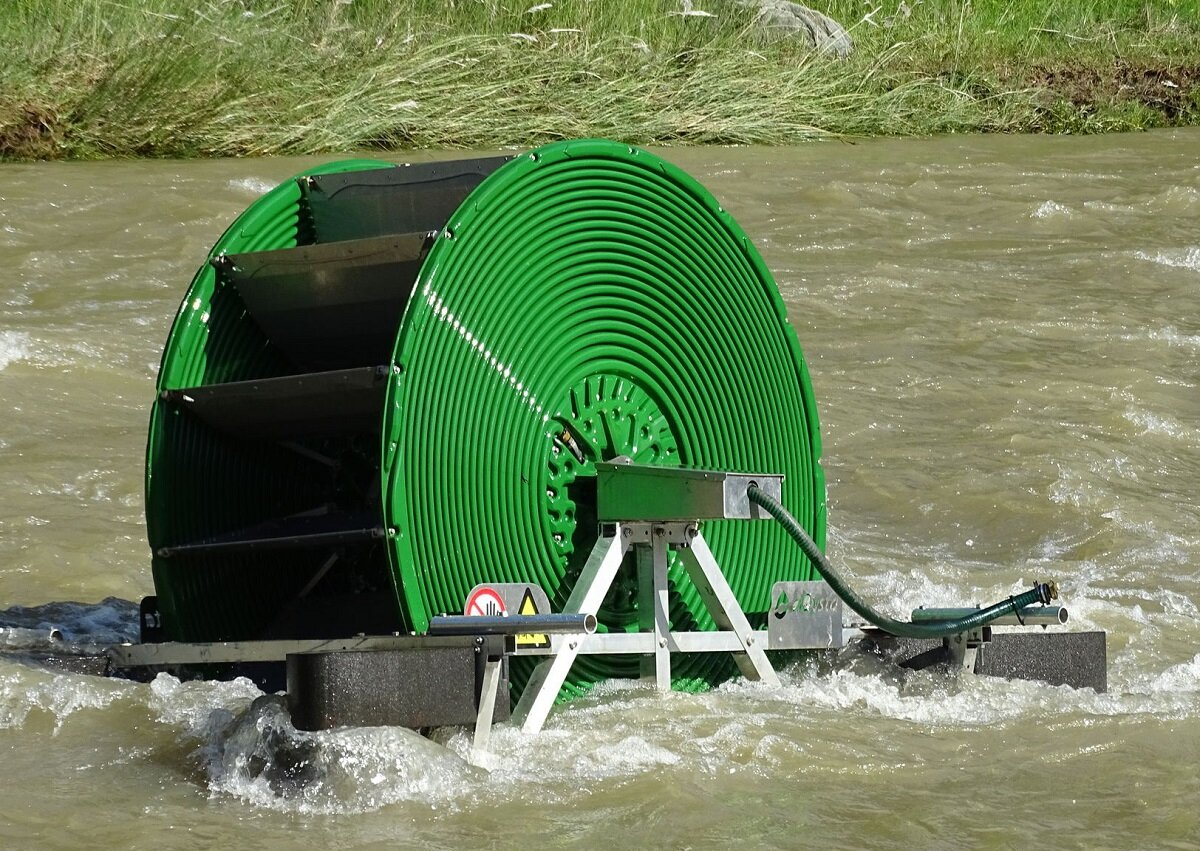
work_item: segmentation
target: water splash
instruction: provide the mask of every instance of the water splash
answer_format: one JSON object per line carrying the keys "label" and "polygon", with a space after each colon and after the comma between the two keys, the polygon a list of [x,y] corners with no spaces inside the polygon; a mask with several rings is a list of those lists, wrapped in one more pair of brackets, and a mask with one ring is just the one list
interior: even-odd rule
{"label": "water splash", "polygon": [[130,698],[132,683],[75,675],[60,675],[27,669],[14,664],[0,662],[0,730],[22,727],[32,722],[31,716],[45,715],[51,719],[55,736],[69,718],[79,711],[89,709],[103,710],[119,701]]}
{"label": "water splash", "polygon": [[1200,430],[1185,425],[1173,417],[1138,408],[1127,409],[1124,416],[1127,421],[1141,429],[1141,435],[1160,435],[1178,439],[1189,445],[1200,445]]}
{"label": "water splash", "polygon": [[86,603],[70,601],[54,602],[31,607],[15,606],[0,612],[0,629],[12,627],[49,637],[52,632],[57,632],[63,640],[77,646],[97,646],[136,641],[139,634],[139,607],[137,603],[114,597],[109,597],[97,603]]}
{"label": "water splash", "polygon": [[1073,213],[1070,208],[1058,202],[1047,200],[1039,205],[1032,214],[1032,218],[1045,219],[1059,217],[1069,216]]}
{"label": "water splash", "polygon": [[1190,269],[1190,270],[1200,272],[1200,247],[1191,247],[1180,251],[1160,251],[1154,254],[1138,251],[1133,254],[1136,258],[1171,267]]}
{"label": "water splash", "polygon": [[10,365],[18,361],[31,357],[30,338],[27,333],[8,330],[0,331],[0,372]]}
{"label": "water splash", "polygon": [[229,189],[255,197],[263,195],[275,188],[278,182],[276,182],[254,177],[247,177],[228,181],[227,185]]}
{"label": "water splash", "polygon": [[437,809],[469,796],[471,785],[485,774],[442,746],[404,728],[363,728],[313,732],[295,730],[281,695],[264,695],[247,680],[185,683],[162,673],[151,684],[151,707],[161,722],[178,728],[181,739],[192,747],[214,796],[230,796],[258,807],[285,812],[324,814],[368,812],[402,801],[417,801]]}
{"label": "water splash", "polygon": [[1154,329],[1143,335],[1123,335],[1122,339],[1131,342],[1140,342],[1144,340],[1166,343],[1168,347],[1188,349],[1194,351],[1200,351],[1200,334],[1191,334],[1183,333],[1173,326],[1167,326],[1160,329]]}

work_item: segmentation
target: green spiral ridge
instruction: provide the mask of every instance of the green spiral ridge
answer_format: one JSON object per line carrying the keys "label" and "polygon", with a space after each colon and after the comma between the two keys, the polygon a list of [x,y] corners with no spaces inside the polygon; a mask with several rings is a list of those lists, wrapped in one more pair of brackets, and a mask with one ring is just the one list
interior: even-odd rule
{"label": "green spiral ridge", "polygon": [[[732,471],[783,473],[785,506],[824,546],[825,490],[815,403],[803,356],[772,277],[749,238],[706,190],[681,170],[643,150],[610,142],[584,141],[549,145],[513,160],[489,176],[452,215],[424,262],[398,332],[382,427],[382,497],[389,530],[389,555],[399,606],[417,632],[437,613],[460,611],[469,589],[479,582],[530,582],[543,586],[557,610],[565,602],[596,535],[579,487],[597,461],[625,454],[640,462]],[[702,530],[752,624],[763,625],[773,581],[815,579],[812,568],[775,523],[713,520]],[[684,572],[673,560],[669,571],[672,628],[715,628]],[[572,675],[574,689],[603,678],[637,676],[637,658],[581,657]],[[733,670],[720,655],[681,657],[673,665],[678,684],[717,683]],[[601,630],[636,630],[626,574],[600,611]],[[563,451],[564,429],[575,437],[579,455]]]}
{"label": "green spiral ridge", "polygon": [[[646,464],[784,474],[783,505],[824,546],[825,493],[815,401],[800,347],[772,278],[749,239],[706,190],[680,170],[647,152],[610,142],[584,141],[546,146],[502,165],[474,188],[441,229],[416,278],[395,281],[408,300],[398,324],[379,431],[379,499],[363,502],[387,531],[386,545],[369,551],[385,590],[390,575],[399,625],[422,633],[434,614],[460,611],[470,588],[482,582],[536,582],[560,612],[597,537],[593,483],[596,462],[622,456]],[[270,442],[220,434],[161,396],[154,404],[147,447],[147,533],[153,549],[155,588],[170,638],[189,641],[248,640],[264,636],[327,559],[328,550],[275,550],[187,556],[160,555],[157,548],[206,541],[327,502],[337,494],[289,451]],[[159,392],[293,374],[298,370],[268,338],[232,285],[206,263],[199,270],[172,326],[158,379]],[[764,625],[773,581],[815,579],[815,571],[777,524],[754,521],[706,522],[703,531],[753,625]],[[278,250],[319,241],[305,188],[308,174],[389,168],[386,163],[348,160],[306,171],[251,204],[218,241],[209,257]],[[629,557],[598,613],[602,631],[638,629],[636,569]],[[674,556],[669,565],[671,620],[675,630],[715,627]],[[637,657],[580,657],[565,692],[569,696],[596,680],[639,675]],[[675,657],[676,687],[707,687],[735,673],[727,655]],[[530,670],[530,656],[513,659],[512,682],[518,690]],[[323,631],[318,607],[307,631]]]}

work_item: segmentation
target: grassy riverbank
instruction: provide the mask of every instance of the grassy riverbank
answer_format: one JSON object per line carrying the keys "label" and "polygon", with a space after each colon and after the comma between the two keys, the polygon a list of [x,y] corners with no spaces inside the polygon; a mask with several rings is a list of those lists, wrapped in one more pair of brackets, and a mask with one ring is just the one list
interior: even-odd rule
{"label": "grassy riverbank", "polygon": [[565,137],[600,135],[640,143],[790,143],[820,135],[902,135],[968,131],[1098,132],[1200,122],[1200,0],[810,0],[849,29],[856,50],[845,60],[815,53],[795,39],[765,39],[755,29],[752,12],[729,0],[695,0],[694,7],[716,16],[683,15],[676,0],[133,0],[6,0],[0,7],[0,157],[25,158],[308,153],[373,148],[525,146]]}

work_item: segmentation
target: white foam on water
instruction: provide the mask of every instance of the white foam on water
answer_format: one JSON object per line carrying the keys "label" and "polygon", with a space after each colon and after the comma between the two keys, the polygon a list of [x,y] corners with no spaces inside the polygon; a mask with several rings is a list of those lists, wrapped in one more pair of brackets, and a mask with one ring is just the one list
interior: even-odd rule
{"label": "white foam on water", "polygon": [[780,698],[784,702],[809,709],[820,709],[857,716],[876,716],[933,726],[964,727],[989,725],[1021,716],[1029,711],[1032,705],[1042,705],[1050,698],[1044,691],[1050,687],[1040,686],[1030,690],[1029,683],[1006,683],[1003,690],[991,689],[988,683],[972,678],[954,679],[944,674],[913,672],[897,681],[896,676],[883,676],[880,671],[860,672],[843,668],[824,675],[807,674],[790,678],[781,689]]}
{"label": "white foam on water", "polygon": [[1186,595],[1167,589],[1160,589],[1157,593],[1157,598],[1162,605],[1165,612],[1194,620],[1200,622],[1200,609],[1194,601]]}
{"label": "white foam on water", "polygon": [[1123,335],[1122,340],[1129,342],[1141,342],[1145,340],[1156,342],[1162,342],[1173,348],[1182,348],[1200,352],[1200,334],[1188,334],[1181,332],[1174,326],[1167,326],[1160,329],[1152,329],[1148,333],[1137,335]]}
{"label": "white foam on water", "polygon": [[0,370],[3,370],[11,364],[31,357],[30,337],[27,333],[8,330],[2,330],[0,334]]}
{"label": "white foam on water", "polygon": [[55,736],[70,716],[83,709],[102,709],[129,696],[132,684],[127,682],[80,675],[57,675],[13,665],[9,668],[0,667],[0,729],[23,727],[33,714],[44,713],[53,718],[53,729]]}
{"label": "white foam on water", "polygon": [[1128,682],[1117,681],[1110,669],[1110,691],[1105,694],[1030,681],[964,676],[956,679],[944,673],[906,672],[901,676],[876,670],[839,669],[827,674],[808,674],[785,681],[780,697],[795,706],[863,717],[876,716],[934,727],[984,727],[999,723],[1024,722],[1067,713],[1105,717],[1122,716],[1173,718],[1200,716],[1200,656],[1156,674],[1144,674],[1136,664]]}
{"label": "white foam on water", "polygon": [[1166,415],[1154,413],[1143,408],[1129,408],[1124,413],[1124,418],[1133,425],[1141,429],[1143,435],[1161,435],[1182,440],[1191,445],[1200,444],[1200,430],[1190,426],[1185,425],[1173,417]]}
{"label": "white foam on water", "polygon": [[[884,613],[902,620],[908,620],[912,611],[923,606],[942,605],[934,601],[960,601],[961,605],[985,605],[1028,590],[1033,584],[1032,576],[1027,583],[1023,578],[1010,585],[998,585],[988,588],[967,588],[964,583],[966,575],[962,561],[949,561],[939,564],[936,559],[927,559],[927,569],[887,569],[871,576],[853,580],[849,583]],[[847,610],[847,617],[859,618]]]}
{"label": "white foam on water", "polygon": [[1152,677],[1146,684],[1146,693],[1153,695],[1177,695],[1184,700],[1190,697],[1194,701],[1195,694],[1200,693],[1200,653],[1190,660],[1173,666]]}
{"label": "white foam on water", "polygon": [[1138,251],[1133,254],[1138,259],[1144,260],[1166,266],[1189,269],[1200,273],[1200,247],[1191,247],[1178,251],[1160,251],[1154,254]]}
{"label": "white foam on water", "polygon": [[1177,184],[1169,187],[1153,196],[1147,207],[1152,211],[1158,213],[1181,215],[1188,213],[1200,205],[1200,189],[1190,186]]}
{"label": "white foam on water", "polygon": [[229,180],[227,186],[231,189],[242,192],[257,197],[265,194],[276,187],[277,182],[269,181],[261,178],[251,177]]}
{"label": "white foam on water", "polygon": [[1039,205],[1031,214],[1033,218],[1042,219],[1046,219],[1054,217],[1069,216],[1072,212],[1070,208],[1058,202],[1047,200]]}
{"label": "white foam on water", "polygon": [[250,680],[241,678],[226,682],[204,681],[182,682],[169,674],[161,673],[150,684],[149,706],[163,723],[180,727],[188,734],[198,739],[205,738],[215,725],[228,716],[221,713],[230,713],[243,708],[262,693]]}
{"label": "white foam on water", "polygon": [[[680,763],[683,758],[678,741],[667,739],[663,723],[672,713],[674,703],[687,701],[692,696],[668,695],[661,698],[644,684],[627,681],[611,681],[585,699],[555,712],[554,720],[536,736],[530,736],[515,728],[501,727],[496,729],[484,766],[492,771],[489,780],[497,790],[516,784],[571,789],[583,784],[631,777]],[[459,733],[447,741],[447,746],[464,758],[469,754],[470,738]],[[653,707],[655,718],[648,718],[644,710],[648,701],[665,700],[666,704]]]}
{"label": "white foam on water", "polygon": [[1079,509],[1111,509],[1111,494],[1105,489],[1096,487],[1094,477],[1084,473],[1076,467],[1060,463],[1055,463],[1058,473],[1057,478],[1050,486],[1048,495],[1051,501],[1060,505],[1069,505]]}
{"label": "white foam on water", "polygon": [[246,678],[225,682],[184,682],[162,673],[150,685],[150,707],[162,724],[178,728],[181,739],[191,746],[208,779],[210,794],[228,795],[258,807],[287,812],[325,814],[366,812],[404,801],[420,802],[432,808],[448,807],[469,796],[471,784],[487,775],[444,747],[404,728],[358,728],[309,733],[295,730],[283,712],[281,698],[267,697]]}
{"label": "white foam on water", "polygon": [[38,367],[61,368],[103,368],[110,371],[123,366],[127,359],[127,341],[119,337],[105,338],[100,344],[77,338],[67,338],[55,331],[35,339],[29,333],[9,330],[0,330],[0,371],[17,362],[26,361]]}
{"label": "white foam on water", "polygon": [[30,351],[27,356],[36,360],[39,365],[50,367],[80,367],[89,368],[99,364],[107,364],[109,368],[124,359],[124,348],[109,350],[105,343],[95,343],[90,341],[77,339],[46,339],[37,351]]}
{"label": "white foam on water", "polygon": [[408,801],[433,810],[451,812],[528,795],[540,800],[569,801],[585,795],[590,784],[635,777],[667,768],[709,752],[727,753],[687,731],[673,733],[669,703],[700,700],[696,695],[658,695],[640,684],[608,683],[593,696],[557,712],[549,727],[533,737],[506,725],[495,727],[482,767],[470,763],[472,732],[464,729],[439,729],[431,740],[403,728],[362,728],[298,733],[271,704],[279,698],[261,696],[246,680],[230,684],[184,683],[162,674],[152,684],[152,706],[163,722],[180,727],[183,740],[191,742],[207,774],[210,794],[237,798],[254,806],[284,812],[311,814],[365,813]]}
{"label": "white foam on water", "polygon": [[[471,766],[449,750],[415,732],[401,728],[358,728],[315,733],[288,732],[288,746],[300,755],[292,771],[268,775],[261,766],[275,758],[279,748],[263,718],[259,722],[260,731],[250,728],[225,738],[228,728],[215,723],[206,752],[210,792],[216,795],[229,795],[259,807],[287,812],[326,814],[369,812],[400,802],[418,802],[433,810],[455,808],[460,800],[469,799],[472,791],[485,777],[485,772]],[[236,718],[227,723],[236,726]]]}

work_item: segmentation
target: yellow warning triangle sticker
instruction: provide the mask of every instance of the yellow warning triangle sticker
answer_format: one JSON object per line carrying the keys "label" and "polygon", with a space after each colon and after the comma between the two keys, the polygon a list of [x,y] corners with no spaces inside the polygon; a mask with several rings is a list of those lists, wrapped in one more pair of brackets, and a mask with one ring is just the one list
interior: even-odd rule
{"label": "yellow warning triangle sticker", "polygon": [[[515,638],[516,647],[537,648],[550,648],[550,641],[547,634],[517,634]],[[519,615],[534,615],[539,613],[530,588],[525,588],[518,612]]]}

